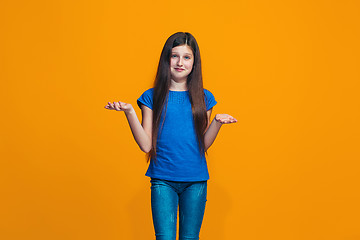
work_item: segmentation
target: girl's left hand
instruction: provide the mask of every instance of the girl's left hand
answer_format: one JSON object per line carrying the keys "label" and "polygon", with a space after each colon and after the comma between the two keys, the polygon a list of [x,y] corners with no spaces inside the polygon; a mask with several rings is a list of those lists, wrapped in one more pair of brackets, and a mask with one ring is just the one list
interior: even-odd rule
{"label": "girl's left hand", "polygon": [[216,121],[222,124],[236,123],[237,121],[237,119],[236,119],[230,115],[228,114],[216,114],[215,118],[215,122]]}

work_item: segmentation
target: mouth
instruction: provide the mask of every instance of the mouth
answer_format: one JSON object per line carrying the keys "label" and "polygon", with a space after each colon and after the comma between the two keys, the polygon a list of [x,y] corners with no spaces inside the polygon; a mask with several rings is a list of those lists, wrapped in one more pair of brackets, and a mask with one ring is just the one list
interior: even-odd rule
{"label": "mouth", "polygon": [[176,71],[180,72],[185,70],[186,69],[179,68],[175,68]]}

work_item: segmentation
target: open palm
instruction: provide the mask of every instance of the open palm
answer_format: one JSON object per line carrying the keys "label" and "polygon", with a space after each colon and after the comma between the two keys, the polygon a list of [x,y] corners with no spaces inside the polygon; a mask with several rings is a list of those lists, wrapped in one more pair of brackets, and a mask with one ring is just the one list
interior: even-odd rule
{"label": "open palm", "polygon": [[125,103],[120,101],[118,102],[112,102],[114,103],[108,102],[108,104],[104,107],[107,109],[111,110],[122,111],[126,112],[131,110],[132,106],[131,104],[127,103]]}
{"label": "open palm", "polygon": [[215,119],[218,122],[223,124],[236,123],[237,121],[237,119],[236,119],[230,115],[228,114],[216,114]]}

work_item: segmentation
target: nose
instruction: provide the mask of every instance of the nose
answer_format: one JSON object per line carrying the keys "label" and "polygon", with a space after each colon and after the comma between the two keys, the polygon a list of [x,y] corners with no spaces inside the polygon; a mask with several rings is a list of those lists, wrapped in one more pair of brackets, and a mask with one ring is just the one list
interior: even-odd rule
{"label": "nose", "polygon": [[182,62],[182,58],[180,56],[179,59],[177,63],[178,66],[183,66]]}

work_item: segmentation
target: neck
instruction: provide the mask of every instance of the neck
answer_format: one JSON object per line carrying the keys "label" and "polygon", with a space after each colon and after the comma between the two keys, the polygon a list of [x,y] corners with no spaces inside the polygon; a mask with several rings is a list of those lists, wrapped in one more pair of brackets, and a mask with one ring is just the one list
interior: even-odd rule
{"label": "neck", "polygon": [[176,91],[184,91],[188,90],[187,87],[187,83],[186,79],[184,80],[178,81],[171,79],[171,82],[169,90]]}

